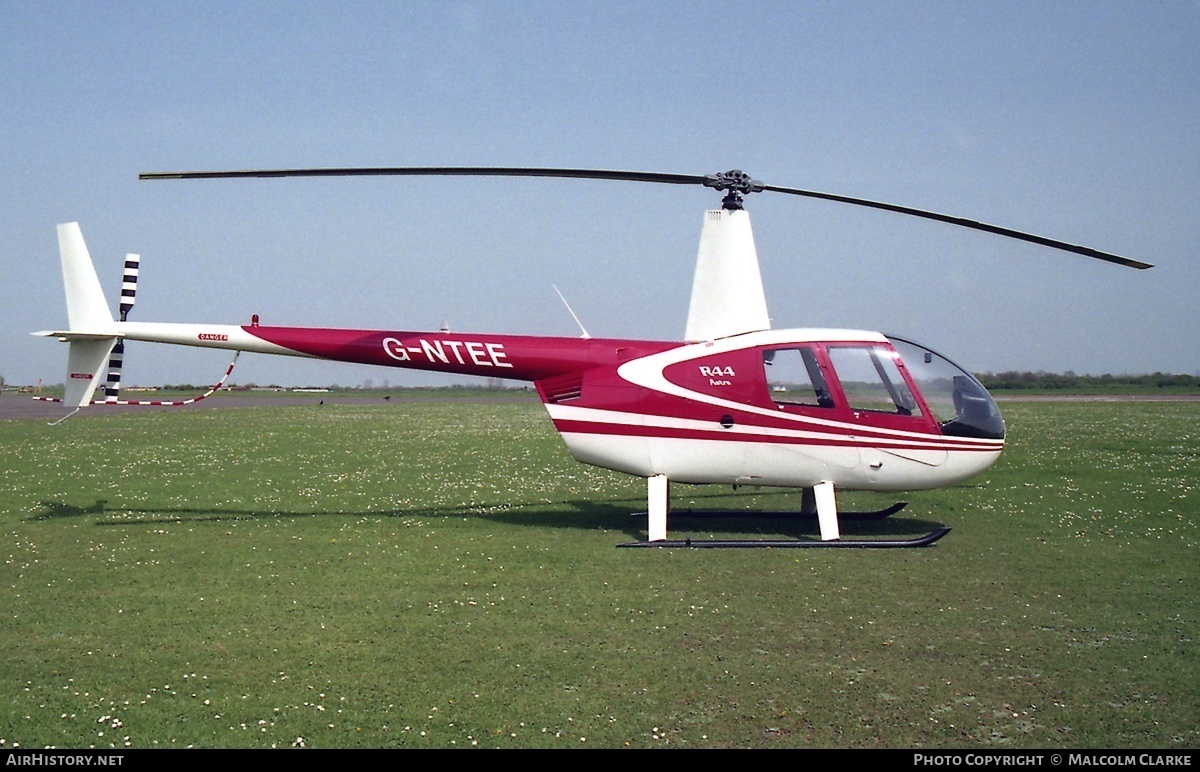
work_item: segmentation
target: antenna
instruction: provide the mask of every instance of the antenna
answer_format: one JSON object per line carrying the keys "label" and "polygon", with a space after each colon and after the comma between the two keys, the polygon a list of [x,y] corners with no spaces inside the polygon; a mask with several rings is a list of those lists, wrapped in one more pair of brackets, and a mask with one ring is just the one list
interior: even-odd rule
{"label": "antenna", "polygon": [[562,293],[556,285],[552,284],[553,287],[580,329],[582,333],[581,337],[587,339],[591,337],[587,330],[586,330]]}

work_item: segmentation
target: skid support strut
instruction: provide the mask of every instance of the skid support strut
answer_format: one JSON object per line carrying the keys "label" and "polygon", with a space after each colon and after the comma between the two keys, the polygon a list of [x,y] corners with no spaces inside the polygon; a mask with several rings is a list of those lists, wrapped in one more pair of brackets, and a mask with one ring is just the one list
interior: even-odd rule
{"label": "skid support strut", "polygon": [[832,541],[840,539],[840,534],[837,516],[834,487],[832,482],[824,481],[813,487],[814,495],[822,541]]}
{"label": "skid support strut", "polygon": [[648,542],[665,541],[667,530],[667,519],[669,508],[669,482],[667,476],[659,474],[648,478],[647,486],[648,496]]}

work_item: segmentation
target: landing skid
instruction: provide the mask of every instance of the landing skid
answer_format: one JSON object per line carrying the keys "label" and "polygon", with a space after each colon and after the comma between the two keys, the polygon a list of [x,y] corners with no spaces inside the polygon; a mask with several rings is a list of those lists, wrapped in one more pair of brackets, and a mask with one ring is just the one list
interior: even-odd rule
{"label": "landing skid", "polygon": [[[863,539],[841,540],[839,519],[877,520],[885,518],[903,509],[908,502],[898,502],[884,509],[866,512],[837,512],[833,481],[821,481],[803,490],[801,505],[797,511],[784,512],[724,511],[692,510],[672,513],[669,505],[669,481],[666,475],[658,474],[647,478],[647,513],[638,513],[647,518],[647,537],[645,541],[620,544],[619,547],[644,547],[751,548],[896,548],[929,546],[947,534],[950,528],[941,527],[925,535],[911,539]],[[678,516],[717,517],[763,517],[816,518],[820,527],[820,539],[754,540],[667,540],[667,521],[671,514]]]}
{"label": "landing skid", "polygon": [[933,544],[952,530],[948,527],[941,527],[925,535],[911,539],[887,540],[816,540],[800,539],[778,540],[705,540],[697,539],[642,541],[617,544],[618,548],[654,547],[671,548],[759,548],[782,549],[817,548],[855,548],[864,549],[909,548],[925,547]]}
{"label": "landing skid", "polygon": [[[684,517],[706,517],[717,518],[752,517],[757,518],[804,519],[815,520],[818,516],[815,511],[809,512],[790,510],[757,511],[753,510],[705,510],[677,509],[671,508],[670,515],[675,518]],[[908,502],[897,502],[883,509],[871,511],[838,511],[838,517],[842,519],[861,520],[881,520],[898,512],[907,506]],[[646,512],[633,513],[635,517],[647,517]]]}

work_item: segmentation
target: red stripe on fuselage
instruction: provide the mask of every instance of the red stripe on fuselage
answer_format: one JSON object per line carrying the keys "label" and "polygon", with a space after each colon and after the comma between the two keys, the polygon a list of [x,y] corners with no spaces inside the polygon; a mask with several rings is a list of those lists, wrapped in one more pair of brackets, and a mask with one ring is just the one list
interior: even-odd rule
{"label": "red stripe on fuselage", "polygon": [[683,345],[679,343],[665,342],[455,333],[333,329],[289,327],[243,326],[244,331],[261,339],[304,355],[330,360],[528,381],[583,371],[597,366],[610,365]]}
{"label": "red stripe on fuselage", "polygon": [[677,439],[711,440],[734,442],[773,442],[785,444],[794,444],[856,447],[860,445],[850,436],[829,435],[825,438],[800,438],[753,434],[719,429],[709,430],[687,428],[605,423],[561,419],[553,421],[556,428],[560,433],[597,434],[619,436],[654,437]]}
{"label": "red stripe on fuselage", "polygon": [[646,423],[639,422],[635,413],[610,421],[581,418],[555,418],[554,423],[557,430],[566,433],[595,434],[619,436],[648,436],[679,439],[697,439],[732,442],[747,442],[821,446],[871,446],[889,449],[934,450],[980,452],[994,452],[1003,448],[1003,442],[975,441],[932,434],[889,434],[858,430],[854,427],[795,424],[786,427],[770,426],[744,421],[736,422],[737,429],[714,425],[709,428],[683,424],[688,418],[682,418],[677,426],[664,423],[665,415],[645,415]]}

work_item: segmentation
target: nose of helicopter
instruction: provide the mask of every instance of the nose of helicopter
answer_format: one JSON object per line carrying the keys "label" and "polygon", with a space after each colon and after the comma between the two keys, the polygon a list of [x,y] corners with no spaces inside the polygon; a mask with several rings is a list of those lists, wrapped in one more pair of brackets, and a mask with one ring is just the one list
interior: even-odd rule
{"label": "nose of helicopter", "polygon": [[1005,436],[1005,425],[995,400],[975,377],[943,356],[925,347],[905,339],[889,335],[888,339],[901,358],[929,408],[935,414],[944,435],[948,436],[989,440],[1003,440]]}
{"label": "nose of helicopter", "polygon": [[964,374],[953,377],[952,401],[956,417],[942,423],[942,430],[945,435],[1001,440],[1005,438],[1005,424],[997,406],[991,395],[972,375]]}

